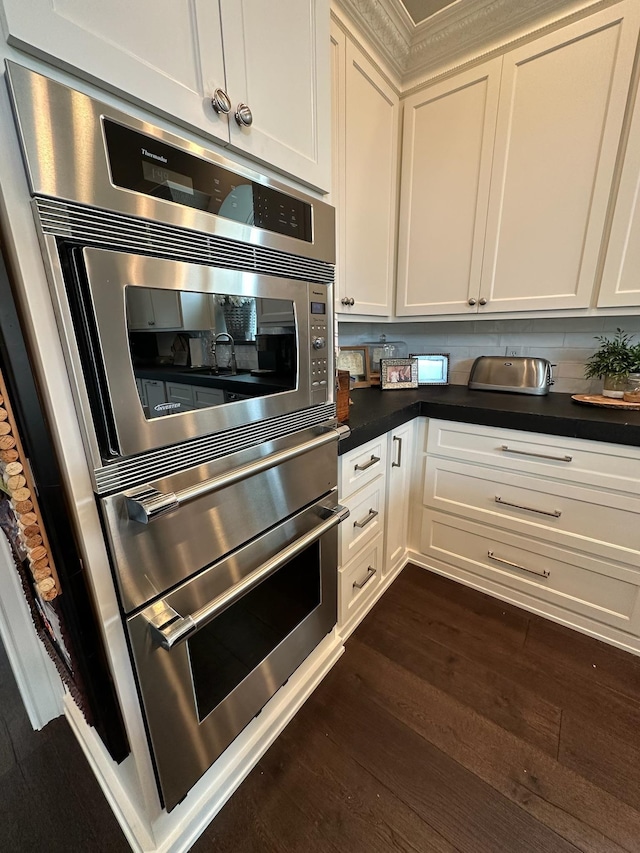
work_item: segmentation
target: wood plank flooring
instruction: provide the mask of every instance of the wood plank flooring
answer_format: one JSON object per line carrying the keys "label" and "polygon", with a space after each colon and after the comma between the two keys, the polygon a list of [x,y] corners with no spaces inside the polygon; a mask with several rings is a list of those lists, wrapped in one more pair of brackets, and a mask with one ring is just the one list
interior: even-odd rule
{"label": "wood plank flooring", "polygon": [[[418,568],[408,566],[346,644],[348,650],[192,849],[197,853],[346,853],[456,853],[640,853],[640,659]],[[16,709],[5,703],[7,669],[0,664],[2,699],[0,718],[0,851],[117,851],[129,849],[63,719],[34,735]]]}
{"label": "wood plank flooring", "polygon": [[640,851],[640,659],[418,568],[409,565],[349,640],[343,657],[197,843],[194,850],[295,853],[299,851],[448,851],[467,853],[611,853]]}

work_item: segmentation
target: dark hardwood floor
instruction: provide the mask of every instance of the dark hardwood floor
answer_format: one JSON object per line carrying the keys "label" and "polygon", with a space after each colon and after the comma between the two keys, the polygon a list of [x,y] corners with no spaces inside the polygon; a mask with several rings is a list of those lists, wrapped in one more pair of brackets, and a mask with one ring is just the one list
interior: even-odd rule
{"label": "dark hardwood floor", "polygon": [[[640,853],[640,659],[412,566],[406,568],[348,642],[345,654],[192,849],[198,853],[276,853],[430,851],[474,853],[617,853]],[[0,717],[0,814],[3,829],[0,851],[124,851],[128,848],[65,723],[60,719],[35,736],[5,703],[7,667],[1,664],[2,710]]]}

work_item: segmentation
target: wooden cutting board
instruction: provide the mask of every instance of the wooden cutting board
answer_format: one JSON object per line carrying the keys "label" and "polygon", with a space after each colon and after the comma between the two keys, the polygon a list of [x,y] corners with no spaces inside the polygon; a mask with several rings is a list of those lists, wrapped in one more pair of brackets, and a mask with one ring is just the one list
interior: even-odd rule
{"label": "wooden cutting board", "polygon": [[622,399],[607,397],[603,395],[574,395],[570,398],[578,403],[606,408],[624,410],[636,410],[640,411],[640,403],[636,403],[628,402]]}

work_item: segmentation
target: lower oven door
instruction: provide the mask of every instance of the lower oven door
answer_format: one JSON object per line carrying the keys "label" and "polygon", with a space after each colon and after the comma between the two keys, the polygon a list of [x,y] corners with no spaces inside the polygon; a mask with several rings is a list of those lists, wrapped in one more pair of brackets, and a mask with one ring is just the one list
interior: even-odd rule
{"label": "lower oven door", "polygon": [[158,778],[166,809],[171,810],[335,625],[337,610],[337,524],[349,513],[337,504],[336,491],[208,568],[160,600],[128,619],[128,630]]}

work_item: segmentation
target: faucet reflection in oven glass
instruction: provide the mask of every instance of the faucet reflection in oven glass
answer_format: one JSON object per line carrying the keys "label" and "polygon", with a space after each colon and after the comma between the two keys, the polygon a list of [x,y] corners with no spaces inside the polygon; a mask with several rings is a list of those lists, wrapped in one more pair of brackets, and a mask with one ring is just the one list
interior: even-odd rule
{"label": "faucet reflection in oven glass", "polygon": [[237,365],[234,340],[232,336],[226,332],[222,332],[215,335],[211,345],[211,373],[219,374],[220,368],[217,356],[217,346],[218,342],[223,342],[230,345],[230,357],[228,366],[230,375],[237,375]]}

